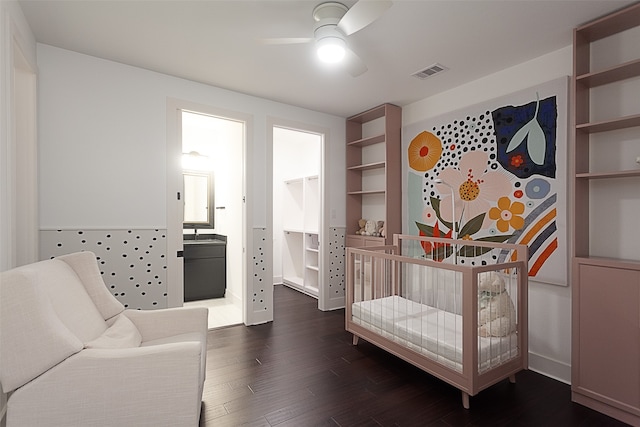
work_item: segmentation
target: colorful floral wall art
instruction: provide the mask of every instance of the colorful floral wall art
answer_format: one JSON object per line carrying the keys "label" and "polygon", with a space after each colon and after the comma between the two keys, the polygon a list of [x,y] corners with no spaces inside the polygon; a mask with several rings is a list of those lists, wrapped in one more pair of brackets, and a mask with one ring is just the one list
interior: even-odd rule
{"label": "colorful floral wall art", "polygon": [[[473,240],[527,244],[529,248],[529,277],[535,281],[566,285],[568,256],[566,232],[567,114],[568,79],[564,77],[544,84],[439,117],[406,126],[403,130],[403,189],[405,233]],[[455,256],[459,263],[475,264],[474,257],[463,248],[446,247],[424,247],[439,260]],[[504,254],[494,251],[492,258],[504,261]]]}

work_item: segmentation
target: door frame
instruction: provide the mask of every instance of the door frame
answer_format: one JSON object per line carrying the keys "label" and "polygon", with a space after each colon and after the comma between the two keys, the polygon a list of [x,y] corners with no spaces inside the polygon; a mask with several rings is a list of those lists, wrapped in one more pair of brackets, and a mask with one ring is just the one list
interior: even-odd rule
{"label": "door frame", "polygon": [[184,266],[183,258],[177,254],[183,252],[183,242],[182,223],[183,209],[182,200],[178,200],[178,193],[182,194],[182,167],[181,163],[182,151],[182,122],[181,117],[182,111],[188,111],[200,113],[227,120],[244,123],[242,155],[243,178],[242,187],[243,210],[242,217],[242,246],[243,250],[242,265],[242,309],[243,323],[247,325],[252,324],[251,313],[249,306],[249,284],[247,268],[250,264],[249,257],[252,252],[250,243],[253,237],[252,229],[247,225],[252,223],[250,200],[248,196],[248,184],[251,180],[251,171],[247,164],[247,143],[251,139],[252,119],[251,115],[223,109],[193,102],[167,97],[167,141],[166,145],[167,155],[167,264],[167,297],[168,307],[181,307],[184,302],[183,278]]}
{"label": "door frame", "polygon": [[2,174],[0,181],[0,227],[2,236],[0,240],[0,271],[38,261],[39,255],[38,143],[37,138],[37,66],[35,62],[35,45],[31,45],[7,9],[7,16],[0,15],[5,21],[7,29],[0,46],[0,54],[3,58],[3,79],[0,85],[2,117],[0,125],[0,167]]}

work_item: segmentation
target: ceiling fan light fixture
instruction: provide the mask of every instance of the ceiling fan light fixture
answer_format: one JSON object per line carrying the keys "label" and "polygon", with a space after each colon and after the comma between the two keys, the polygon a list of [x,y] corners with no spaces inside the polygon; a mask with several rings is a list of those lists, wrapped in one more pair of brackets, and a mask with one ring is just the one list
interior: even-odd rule
{"label": "ceiling fan light fixture", "polygon": [[340,62],[344,59],[346,52],[346,45],[344,40],[338,37],[326,37],[318,40],[316,46],[317,50],[317,54],[320,60],[325,63],[336,63]]}

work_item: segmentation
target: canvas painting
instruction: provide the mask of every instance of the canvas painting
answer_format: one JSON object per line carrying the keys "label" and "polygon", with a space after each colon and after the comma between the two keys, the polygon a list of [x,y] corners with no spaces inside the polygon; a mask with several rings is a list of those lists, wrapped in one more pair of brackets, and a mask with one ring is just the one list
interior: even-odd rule
{"label": "canvas painting", "polygon": [[[567,183],[567,105],[568,77],[559,79],[506,96],[404,127],[402,140],[403,168],[404,233],[411,234],[471,240],[527,244],[529,248],[529,276],[531,280],[562,285],[567,285],[568,265],[566,214]],[[473,256],[460,249],[455,255],[460,262],[474,264]],[[440,252],[439,260],[453,255],[453,250]],[[498,261],[503,262],[502,254],[492,254]]]}

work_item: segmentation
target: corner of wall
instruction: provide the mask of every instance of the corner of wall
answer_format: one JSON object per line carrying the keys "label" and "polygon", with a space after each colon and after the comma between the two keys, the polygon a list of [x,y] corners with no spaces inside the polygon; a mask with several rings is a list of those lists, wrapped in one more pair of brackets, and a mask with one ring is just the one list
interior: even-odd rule
{"label": "corner of wall", "polygon": [[533,371],[567,384],[571,384],[571,365],[551,358],[546,356],[531,352],[529,352],[529,369]]}

